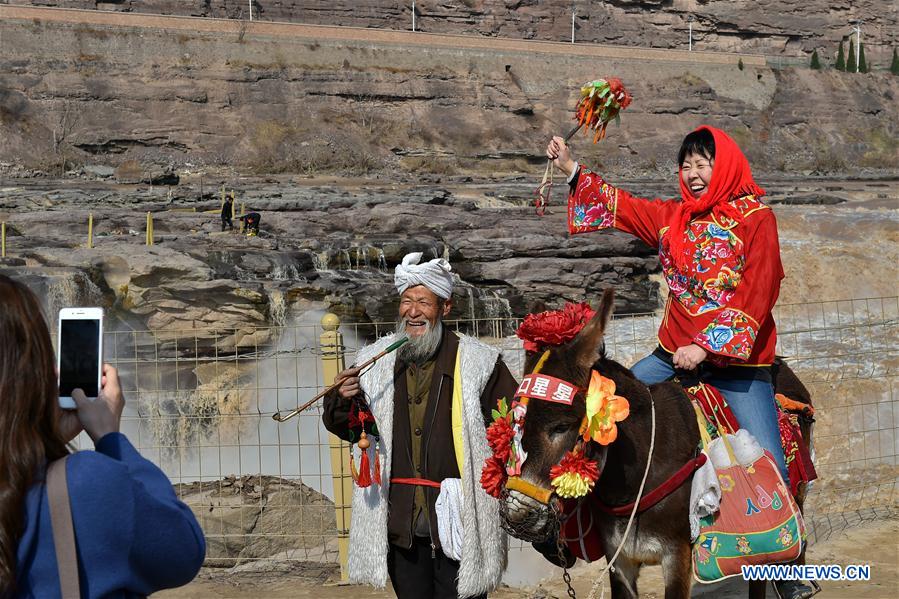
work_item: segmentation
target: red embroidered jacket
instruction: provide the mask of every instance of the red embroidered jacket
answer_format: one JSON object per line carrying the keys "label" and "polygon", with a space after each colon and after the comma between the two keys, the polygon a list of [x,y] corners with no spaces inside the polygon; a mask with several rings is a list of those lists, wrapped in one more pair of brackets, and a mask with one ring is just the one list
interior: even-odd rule
{"label": "red embroidered jacket", "polygon": [[599,175],[582,168],[571,188],[568,203],[568,226],[570,234],[578,234],[612,227],[636,236],[651,246],[658,247],[661,264],[670,291],[659,333],[661,347],[672,353],[679,347],[694,343],[709,351],[709,360],[714,364],[769,365],[775,358],[776,328],[771,311],[776,301],[783,276],[775,217],[771,209],[753,195],[730,200],[743,216],[742,222],[706,214],[689,222],[689,239],[695,243],[694,260],[685,271],[678,270],[668,254],[668,244],[663,242],[668,232],[668,225],[678,205],[677,201],[649,200],[635,197],[606,183]]}

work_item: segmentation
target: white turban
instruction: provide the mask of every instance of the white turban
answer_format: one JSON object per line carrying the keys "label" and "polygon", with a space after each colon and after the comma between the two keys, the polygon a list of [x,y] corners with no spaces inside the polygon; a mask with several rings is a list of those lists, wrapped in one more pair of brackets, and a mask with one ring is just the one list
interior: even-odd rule
{"label": "white turban", "polygon": [[446,259],[434,259],[424,264],[419,264],[423,254],[419,252],[414,252],[406,255],[395,270],[395,285],[398,293],[402,294],[406,289],[419,285],[423,285],[440,297],[446,300],[451,298],[453,286],[453,277],[451,273],[451,267]]}

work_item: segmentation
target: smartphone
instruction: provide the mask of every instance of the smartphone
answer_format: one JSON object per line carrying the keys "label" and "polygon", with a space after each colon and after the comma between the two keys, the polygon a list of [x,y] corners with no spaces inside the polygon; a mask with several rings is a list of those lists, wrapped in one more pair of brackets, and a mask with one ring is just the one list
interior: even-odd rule
{"label": "smartphone", "polygon": [[58,334],[57,370],[59,378],[59,403],[63,409],[75,409],[76,405],[71,395],[73,390],[77,388],[82,389],[87,397],[93,399],[98,397],[101,386],[103,355],[103,308],[64,308],[59,311]]}

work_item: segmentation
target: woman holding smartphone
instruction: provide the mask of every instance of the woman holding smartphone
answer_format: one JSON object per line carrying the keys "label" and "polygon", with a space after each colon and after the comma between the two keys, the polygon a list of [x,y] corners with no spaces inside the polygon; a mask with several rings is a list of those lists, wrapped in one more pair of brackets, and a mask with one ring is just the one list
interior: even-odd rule
{"label": "woman holding smartphone", "polygon": [[61,595],[46,483],[48,465],[68,454],[67,443],[84,429],[94,442],[96,451],[75,452],[66,459],[65,470],[76,549],[81,597],[135,597],[186,584],[197,574],[205,555],[205,539],[191,510],[178,500],[166,475],[137,451],[119,430],[124,401],[115,367],[103,366],[102,389],[97,400],[88,400],[79,388],[72,392],[76,410],[60,409],[54,355],[49,333],[35,295],[23,285],[0,274],[0,484],[0,597],[49,597]]}

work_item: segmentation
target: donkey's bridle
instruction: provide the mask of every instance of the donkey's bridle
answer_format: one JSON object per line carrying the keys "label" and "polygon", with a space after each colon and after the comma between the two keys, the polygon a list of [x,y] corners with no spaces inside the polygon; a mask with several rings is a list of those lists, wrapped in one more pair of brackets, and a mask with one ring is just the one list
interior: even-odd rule
{"label": "donkey's bridle", "polygon": [[[575,395],[584,389],[567,381],[553,377],[544,377],[552,380],[557,388],[566,385],[573,391],[567,401],[552,400],[547,393],[530,395],[518,394],[524,389],[532,389],[524,383],[531,377],[540,373],[550,354],[550,350],[546,350],[538,361],[531,373],[523,377],[523,381],[516,395],[523,404],[527,405],[532,398],[540,399],[546,401],[571,405]],[[505,487],[509,490],[513,490],[533,499],[544,505],[556,509],[560,507],[551,500],[555,494],[555,490],[551,488],[546,488],[524,480],[519,476],[511,476],[507,479]],[[586,422],[586,414],[579,429],[582,430]]]}

